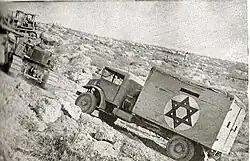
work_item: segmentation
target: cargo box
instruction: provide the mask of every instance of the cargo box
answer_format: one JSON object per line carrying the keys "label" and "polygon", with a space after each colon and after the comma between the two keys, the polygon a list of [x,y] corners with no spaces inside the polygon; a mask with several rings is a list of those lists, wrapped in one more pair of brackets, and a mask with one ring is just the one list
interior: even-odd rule
{"label": "cargo box", "polygon": [[150,73],[140,94],[133,110],[133,113],[158,125],[166,129],[174,132],[201,144],[207,147],[220,152],[228,154],[229,153],[235,139],[245,117],[245,107],[241,101],[235,96],[230,95],[225,92],[207,87],[182,78],[174,73],[168,72],[158,68],[153,67],[150,72]]}

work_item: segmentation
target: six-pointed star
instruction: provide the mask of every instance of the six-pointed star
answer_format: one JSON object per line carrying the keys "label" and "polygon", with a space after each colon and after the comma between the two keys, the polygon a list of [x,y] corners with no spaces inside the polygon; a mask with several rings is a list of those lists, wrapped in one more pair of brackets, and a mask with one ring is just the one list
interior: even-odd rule
{"label": "six-pointed star", "polygon": [[[189,97],[187,97],[187,98],[182,101],[183,102],[179,102],[172,100],[171,99],[172,103],[172,109],[164,115],[167,116],[171,118],[173,118],[174,125],[174,129],[175,128],[181,124],[182,123],[186,124],[187,125],[192,126],[191,117],[192,115],[198,111],[198,109],[191,107],[189,103]],[[185,116],[182,118],[177,117],[176,112],[179,107],[181,107],[185,108],[187,112],[186,116]]]}

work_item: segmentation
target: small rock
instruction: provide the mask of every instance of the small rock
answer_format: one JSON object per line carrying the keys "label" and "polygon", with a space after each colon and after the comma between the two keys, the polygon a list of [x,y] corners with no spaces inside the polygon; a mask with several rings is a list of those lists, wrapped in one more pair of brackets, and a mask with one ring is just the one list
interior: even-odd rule
{"label": "small rock", "polygon": [[153,66],[157,66],[160,67],[162,64],[162,60],[152,60],[152,63],[155,65]]}
{"label": "small rock", "polygon": [[135,55],[134,52],[130,51],[132,52],[125,52],[127,56],[132,57]]}
{"label": "small rock", "polygon": [[19,83],[16,87],[16,88],[20,89],[26,93],[30,93],[31,86],[28,84],[26,83],[28,82],[23,81]]}
{"label": "small rock", "polygon": [[117,157],[118,155],[118,151],[113,148],[113,145],[107,142],[103,141],[96,141],[98,142],[94,142],[93,145],[93,150],[97,151],[102,157],[107,156]]}
{"label": "small rock", "polygon": [[77,53],[73,53],[69,55],[68,54],[68,59],[74,59],[72,58],[80,56],[80,53],[76,52]]}
{"label": "small rock", "polygon": [[134,160],[128,157],[121,157],[120,160],[123,161],[134,161]]}
{"label": "small rock", "polygon": [[95,133],[94,138],[99,141],[105,141],[110,143],[113,144],[115,143],[115,135],[113,131],[111,130],[112,131],[108,130],[104,130],[100,129]]}
{"label": "small rock", "polygon": [[87,48],[86,49],[90,50],[95,49],[89,44],[85,44],[81,47]]}
{"label": "small rock", "polygon": [[41,132],[45,130],[47,127],[45,123],[44,122],[40,122],[36,125],[38,125],[37,130],[37,131]]}
{"label": "small rock", "polygon": [[63,64],[68,64],[69,63],[69,59],[65,57],[59,57],[58,60]]}

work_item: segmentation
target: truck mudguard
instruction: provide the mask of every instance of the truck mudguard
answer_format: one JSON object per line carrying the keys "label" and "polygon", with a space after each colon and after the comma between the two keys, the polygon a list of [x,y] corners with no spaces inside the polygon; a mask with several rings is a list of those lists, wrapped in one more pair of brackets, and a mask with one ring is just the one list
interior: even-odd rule
{"label": "truck mudguard", "polygon": [[100,95],[100,99],[99,108],[104,109],[105,109],[106,105],[105,99],[105,95],[103,91],[101,90],[102,89],[94,85],[86,85],[82,87],[85,87],[83,88],[89,89],[93,88],[97,90],[98,91]]}

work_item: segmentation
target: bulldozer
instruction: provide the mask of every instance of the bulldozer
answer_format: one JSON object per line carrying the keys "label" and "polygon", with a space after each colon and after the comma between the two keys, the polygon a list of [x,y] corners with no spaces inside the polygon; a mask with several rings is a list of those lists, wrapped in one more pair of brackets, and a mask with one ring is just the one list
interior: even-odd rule
{"label": "bulldozer", "polygon": [[32,38],[28,37],[24,34],[12,29],[8,26],[1,24],[1,28],[7,32],[4,37],[5,41],[0,44],[2,49],[0,53],[4,60],[1,61],[1,67],[3,71],[13,76],[23,75],[28,79],[30,79],[38,83],[44,88],[53,87],[57,83],[58,79],[56,74],[53,70],[55,62],[54,58],[52,53],[43,48],[41,43],[41,39],[39,42],[39,38]]}
{"label": "bulldozer", "polygon": [[8,16],[2,16],[1,19],[1,23],[9,27],[10,28],[14,29],[14,30],[24,34],[28,36],[33,38],[37,38],[38,36],[37,32],[36,31],[37,22],[35,20],[36,15],[35,14],[27,13],[24,12],[19,10],[15,10],[17,11],[13,11],[10,13],[6,15]]}

